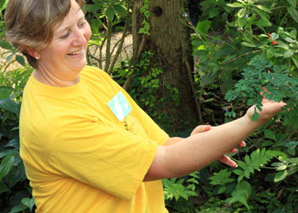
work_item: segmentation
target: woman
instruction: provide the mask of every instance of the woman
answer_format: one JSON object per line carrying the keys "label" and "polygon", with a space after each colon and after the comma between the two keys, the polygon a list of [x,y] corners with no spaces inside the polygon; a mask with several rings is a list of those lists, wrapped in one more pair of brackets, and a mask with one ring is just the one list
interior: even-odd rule
{"label": "woman", "polygon": [[152,121],[137,105],[124,90],[109,77],[105,72],[86,65],[86,49],[92,33],[81,9],[82,0],[10,0],[6,9],[5,19],[8,39],[27,57],[28,61],[35,69],[24,90],[20,119],[20,154],[24,162],[26,173],[33,190],[33,195],[37,208],[36,212],[92,212],[117,213],[136,212],[163,213],[167,212],[164,202],[161,179],[182,176],[199,169],[218,159],[227,164],[236,167],[236,163],[223,155],[230,150],[236,151],[236,145],[244,146],[242,140],[254,130],[281,110],[284,104],[265,101],[260,119],[256,122],[251,121],[253,107],[245,115],[237,120],[211,129],[208,125],[195,128],[191,136],[185,139],[171,138]]}

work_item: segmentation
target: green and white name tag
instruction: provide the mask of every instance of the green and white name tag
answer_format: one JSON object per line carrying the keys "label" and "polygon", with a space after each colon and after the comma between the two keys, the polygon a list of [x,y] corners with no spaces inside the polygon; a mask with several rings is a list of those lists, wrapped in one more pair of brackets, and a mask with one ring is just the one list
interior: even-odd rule
{"label": "green and white name tag", "polygon": [[118,94],[112,98],[108,103],[109,108],[110,108],[119,121],[121,121],[131,112],[132,108],[121,91]]}

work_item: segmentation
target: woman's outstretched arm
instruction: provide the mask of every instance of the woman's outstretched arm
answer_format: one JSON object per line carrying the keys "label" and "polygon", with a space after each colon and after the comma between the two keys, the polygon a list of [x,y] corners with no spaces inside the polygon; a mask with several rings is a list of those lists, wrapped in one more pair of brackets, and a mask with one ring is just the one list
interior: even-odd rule
{"label": "woman's outstretched arm", "polygon": [[211,129],[211,130],[197,134],[192,135],[189,137],[184,139],[178,143],[167,146],[158,146],[157,152],[153,161],[143,181],[149,181],[174,177],[180,177],[202,168],[217,160],[235,147],[255,130],[279,112],[285,104],[268,101],[264,101],[262,109],[258,121],[252,121],[251,118],[254,112],[254,107],[251,107],[244,116],[238,119]]}

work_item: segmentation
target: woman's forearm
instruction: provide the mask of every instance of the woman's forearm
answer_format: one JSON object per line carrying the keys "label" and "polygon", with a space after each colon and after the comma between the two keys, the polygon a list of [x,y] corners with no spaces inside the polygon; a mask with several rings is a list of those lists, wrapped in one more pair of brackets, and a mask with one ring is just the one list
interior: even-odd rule
{"label": "woman's forearm", "polygon": [[218,159],[233,148],[235,147],[259,126],[262,125],[262,121],[254,122],[245,116],[236,120],[219,126],[208,131],[193,135],[184,139],[178,143],[173,144],[169,146],[159,146],[154,160],[145,180],[154,180],[158,179],[183,176],[200,169],[206,166],[212,162]]}
{"label": "woman's forearm", "polygon": [[158,146],[154,159],[147,173],[144,178],[145,181],[174,177],[179,177],[200,169],[206,166],[217,159],[236,146],[257,128],[278,113],[286,104],[282,102],[275,102],[264,99],[262,103],[262,111],[259,111],[260,117],[257,122],[250,120],[255,112],[255,106],[250,107],[245,115],[238,119],[222,125],[205,132],[193,135],[177,143],[167,146]]}
{"label": "woman's forearm", "polygon": [[172,177],[182,176],[194,171],[202,168],[208,165],[214,161],[218,159],[230,150],[235,147],[251,133],[258,127],[262,124],[250,120],[245,117],[243,117],[236,120],[222,125],[212,129],[209,131],[198,134],[192,136],[187,138],[179,143],[173,145],[166,148],[164,161],[167,166],[169,175],[170,173]]}

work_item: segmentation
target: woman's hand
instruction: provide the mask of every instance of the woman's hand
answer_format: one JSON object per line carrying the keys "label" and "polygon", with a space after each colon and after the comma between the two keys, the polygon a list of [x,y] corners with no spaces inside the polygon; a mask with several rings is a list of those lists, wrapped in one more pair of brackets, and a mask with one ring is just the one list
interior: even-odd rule
{"label": "woman's hand", "polygon": [[[211,130],[212,128],[216,128],[209,125],[199,125],[192,131],[191,135],[193,135],[199,133],[200,133]],[[236,167],[238,166],[236,162],[231,159],[228,156],[224,155],[218,159],[221,162],[227,165],[232,167]],[[236,147],[229,151],[229,153],[237,153],[238,151],[238,149]],[[239,144],[239,147],[245,147],[246,145],[247,144],[243,141],[242,140]]]}
{"label": "woman's hand", "polygon": [[[263,124],[264,123],[271,118],[281,111],[284,106],[286,106],[286,103],[282,102],[278,102],[272,101],[264,97],[262,101],[262,111],[257,110],[257,111],[260,115],[260,118],[255,122]],[[251,121],[252,119],[252,117],[255,111],[255,105],[252,105],[247,111],[246,115]]]}

